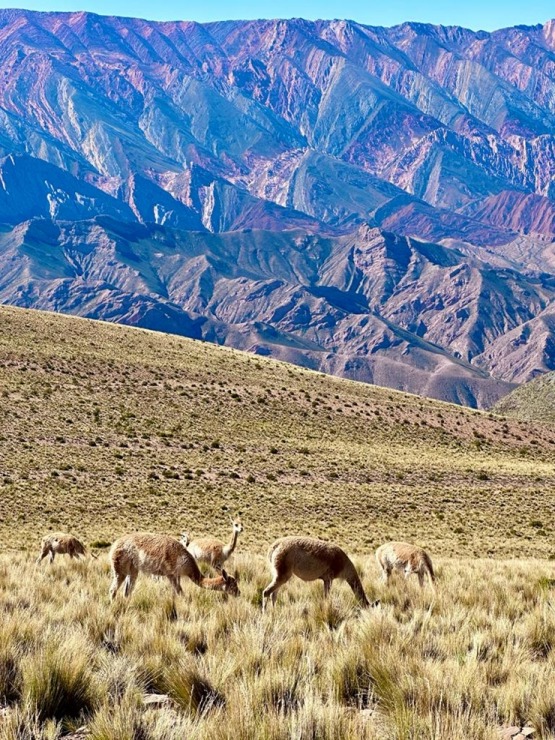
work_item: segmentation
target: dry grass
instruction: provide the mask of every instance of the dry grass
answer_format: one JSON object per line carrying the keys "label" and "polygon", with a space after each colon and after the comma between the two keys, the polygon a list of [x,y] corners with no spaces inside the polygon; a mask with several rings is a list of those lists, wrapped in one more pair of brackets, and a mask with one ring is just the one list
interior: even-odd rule
{"label": "dry grass", "polygon": [[45,313],[1,307],[0,320],[0,548],[38,548],[38,540],[49,530],[68,530],[87,543],[110,543],[117,535],[134,528],[229,537],[229,514],[241,510],[246,528],[239,547],[264,551],[268,543],[283,533],[320,535],[363,553],[391,538],[413,540],[443,555],[553,557],[555,431],[389,390],[341,380],[251,355],[175,337]]}
{"label": "dry grass", "polygon": [[[555,675],[555,614],[550,591],[552,569],[545,563],[533,561],[439,560],[439,589],[435,600],[428,588],[421,592],[416,582],[395,578],[389,588],[381,585],[373,558],[356,558],[369,597],[383,600],[380,608],[360,611],[347,585],[335,582],[329,603],[322,602],[322,586],[293,580],[281,590],[276,607],[262,615],[259,594],[268,580],[268,569],[262,557],[236,556],[235,563],[241,575],[242,597],[227,600],[217,593],[204,591],[188,582],[174,609],[169,584],[142,576],[131,600],[108,603],[108,557],[77,563],[66,558],[37,568],[28,555],[0,556],[0,689],[9,708],[0,722],[0,738],[29,737],[59,737],[64,732],[86,723],[94,740],[127,740],[131,738],[328,738],[494,738],[500,725],[532,722],[542,738],[555,737],[555,703],[552,692]],[[146,692],[167,692],[173,699],[171,706],[153,709],[141,703]]]}

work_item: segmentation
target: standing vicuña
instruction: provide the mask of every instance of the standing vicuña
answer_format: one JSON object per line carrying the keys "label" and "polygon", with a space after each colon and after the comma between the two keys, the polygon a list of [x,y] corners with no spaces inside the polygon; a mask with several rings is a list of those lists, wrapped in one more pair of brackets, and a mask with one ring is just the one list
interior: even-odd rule
{"label": "standing vicu\u00f1a", "polygon": [[423,548],[403,542],[390,542],[379,547],[376,551],[376,559],[382,571],[383,580],[388,583],[393,570],[404,571],[406,579],[413,573],[417,573],[420,586],[424,587],[424,578],[427,573],[432,587],[435,591],[435,576],[430,556]]}
{"label": "standing vicu\u00f1a", "polygon": [[236,548],[239,534],[243,531],[243,527],[240,518],[236,517],[231,523],[233,528],[233,532],[231,540],[227,545],[221,541],[215,538],[209,537],[198,538],[190,542],[187,533],[182,534],[182,541],[189,551],[198,562],[203,562],[208,564],[218,571],[221,571],[224,563],[229,558]]}
{"label": "standing vicu\u00f1a", "polygon": [[36,561],[38,564],[48,555],[50,555],[50,562],[53,562],[56,554],[68,554],[72,558],[86,555],[86,549],[82,542],[72,535],[64,533],[54,533],[44,537],[42,541],[41,552]]}
{"label": "standing vicu\u00f1a", "polygon": [[273,576],[271,583],[263,591],[263,610],[267,599],[270,595],[274,604],[276,599],[277,591],[284,584],[294,575],[305,581],[321,579],[324,585],[324,596],[328,595],[333,580],[338,578],[346,580],[360,603],[365,607],[370,606],[354,564],[342,549],[333,544],[309,537],[287,537],[276,540],[270,549],[268,555]]}
{"label": "standing vicu\u00f1a", "polygon": [[182,594],[180,578],[187,575],[199,587],[226,592],[237,597],[240,594],[237,581],[223,570],[220,576],[212,578],[203,577],[194,559],[182,543],[169,535],[144,533],[132,533],[123,536],[114,542],[110,551],[113,579],[110,589],[110,596],[112,600],[125,580],[125,596],[129,596],[134,588],[139,572],[168,578],[176,594]]}

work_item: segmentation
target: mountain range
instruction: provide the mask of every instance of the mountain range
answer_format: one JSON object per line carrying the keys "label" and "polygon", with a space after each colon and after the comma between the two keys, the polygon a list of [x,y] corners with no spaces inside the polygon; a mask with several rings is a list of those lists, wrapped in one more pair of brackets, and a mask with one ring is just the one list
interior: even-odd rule
{"label": "mountain range", "polygon": [[489,407],[516,386],[555,367],[555,23],[487,32],[410,23],[387,29],[343,21],[269,20],[219,23],[155,22],[82,13],[41,13],[19,10],[0,10],[0,302],[52,310],[172,332],[269,355],[319,370],[478,407]]}

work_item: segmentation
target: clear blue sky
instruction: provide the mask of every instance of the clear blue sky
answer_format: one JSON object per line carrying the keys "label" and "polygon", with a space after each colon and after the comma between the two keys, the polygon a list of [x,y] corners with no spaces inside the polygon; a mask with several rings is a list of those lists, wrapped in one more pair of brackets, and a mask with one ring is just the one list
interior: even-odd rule
{"label": "clear blue sky", "polygon": [[448,25],[460,25],[474,29],[491,30],[512,25],[534,25],[555,17],[555,2],[551,0],[434,0],[284,0],[263,3],[258,0],[236,0],[232,2],[221,0],[204,0],[193,2],[179,2],[175,0],[133,0],[24,0],[20,3],[16,2],[0,3],[0,7],[19,7],[37,10],[53,10],[62,11],[87,10],[106,15],[120,15],[146,18],[156,20],[186,20],[209,21],[227,19],[280,18],[302,17],[310,19],[323,18],[346,18],[373,25],[393,25],[408,20]]}

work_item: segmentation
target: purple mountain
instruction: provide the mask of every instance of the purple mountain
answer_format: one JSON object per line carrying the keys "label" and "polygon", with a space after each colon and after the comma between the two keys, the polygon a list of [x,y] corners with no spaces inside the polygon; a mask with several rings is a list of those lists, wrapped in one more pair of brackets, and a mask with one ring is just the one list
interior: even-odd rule
{"label": "purple mountain", "polygon": [[159,23],[78,13],[41,13],[6,9],[0,12],[0,301],[139,325],[232,345],[328,372],[471,405],[489,406],[515,386],[555,366],[555,21],[542,26],[511,28],[489,33],[409,23],[387,29],[340,21],[173,22]]}

